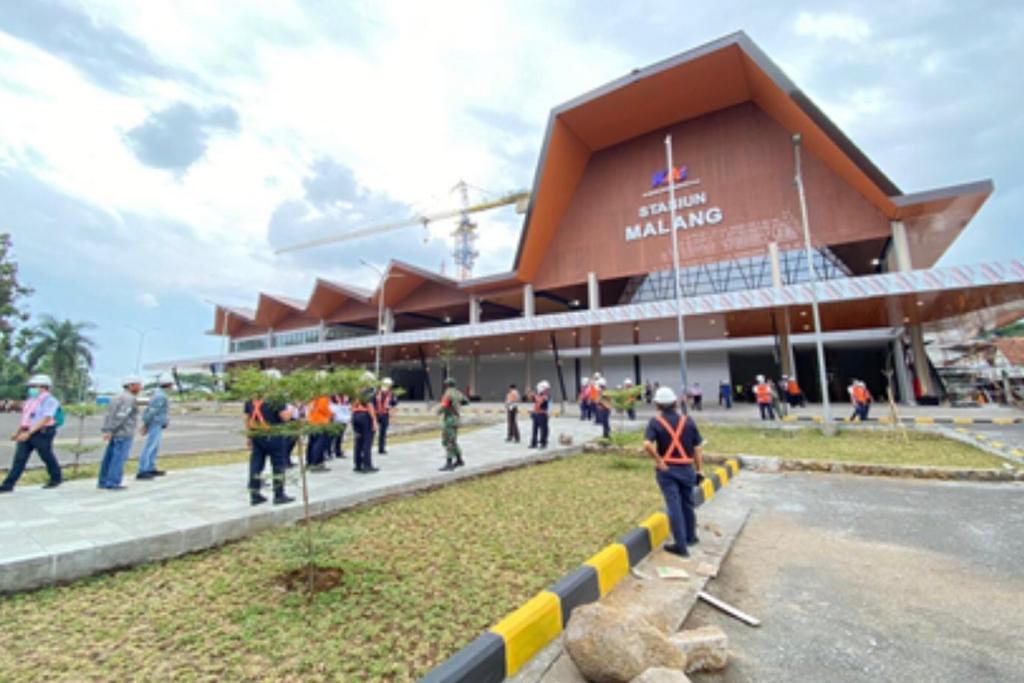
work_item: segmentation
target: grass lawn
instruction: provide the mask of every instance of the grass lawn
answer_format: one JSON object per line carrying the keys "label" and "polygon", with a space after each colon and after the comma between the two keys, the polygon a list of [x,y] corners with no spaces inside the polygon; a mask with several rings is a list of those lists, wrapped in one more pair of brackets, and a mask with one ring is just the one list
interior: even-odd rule
{"label": "grass lawn", "polygon": [[803,428],[782,430],[732,426],[714,426],[704,424],[699,427],[707,443],[707,453],[730,455],[742,454],[774,456],[799,459],[815,459],[876,464],[962,468],[1001,468],[1005,461],[966,444],[946,438],[938,434],[907,430],[908,441],[904,441],[901,433],[879,430],[842,430],[834,437],[826,438],[815,428]]}
{"label": "grass lawn", "polygon": [[[247,462],[249,451],[241,450],[200,453],[166,455],[159,458],[159,468],[168,471]],[[66,462],[70,456],[63,456],[62,470],[65,480],[88,478],[97,478],[99,466],[98,462],[86,463],[79,466],[76,470]],[[388,435],[388,445],[424,440],[441,440],[440,429],[406,434]],[[38,465],[33,469],[27,470],[19,481],[18,486],[46,483],[48,476],[34,455],[30,464]],[[125,467],[125,477],[133,476],[137,468],[138,457],[129,460]],[[460,428],[460,433],[464,434],[482,428],[484,425],[469,425]],[[345,442],[346,454],[351,456],[352,442],[352,434],[346,434]],[[293,457],[298,457],[296,451]]]}
{"label": "grass lawn", "polygon": [[455,484],[438,490],[340,514],[315,523],[320,564],[343,570],[342,584],[307,601],[305,595],[283,591],[274,578],[303,564],[302,528],[279,528],[224,547],[135,569],[85,579],[70,585],[0,599],[0,680],[18,680],[334,681],[412,680],[436,665],[519,605],[662,506],[649,461],[605,455],[586,455]]}

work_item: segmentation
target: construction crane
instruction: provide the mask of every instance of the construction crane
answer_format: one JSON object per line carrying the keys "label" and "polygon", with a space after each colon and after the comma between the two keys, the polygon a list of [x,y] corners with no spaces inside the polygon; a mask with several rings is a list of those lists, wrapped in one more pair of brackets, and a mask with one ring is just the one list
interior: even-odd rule
{"label": "construction crane", "polygon": [[459,278],[465,279],[471,276],[473,264],[478,253],[475,249],[476,225],[468,218],[471,214],[515,204],[517,213],[525,214],[530,196],[530,191],[521,190],[510,192],[493,199],[474,204],[469,204],[468,185],[462,181],[452,189],[460,190],[463,207],[457,209],[453,209],[415,216],[393,222],[361,227],[333,235],[276,249],[276,254],[296,252],[383,233],[419,224],[426,229],[431,222],[459,217],[459,223],[452,234],[455,240],[453,256]]}

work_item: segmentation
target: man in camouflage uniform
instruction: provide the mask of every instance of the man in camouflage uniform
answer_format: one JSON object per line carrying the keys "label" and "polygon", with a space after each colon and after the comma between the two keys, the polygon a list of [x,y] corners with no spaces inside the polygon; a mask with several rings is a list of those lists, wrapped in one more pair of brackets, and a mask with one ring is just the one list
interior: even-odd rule
{"label": "man in camouflage uniform", "polygon": [[439,471],[450,471],[464,465],[460,449],[457,440],[459,422],[460,406],[470,403],[456,387],[456,382],[451,376],[443,380],[446,389],[441,399],[439,413],[442,417],[442,443],[446,453],[446,463]]}

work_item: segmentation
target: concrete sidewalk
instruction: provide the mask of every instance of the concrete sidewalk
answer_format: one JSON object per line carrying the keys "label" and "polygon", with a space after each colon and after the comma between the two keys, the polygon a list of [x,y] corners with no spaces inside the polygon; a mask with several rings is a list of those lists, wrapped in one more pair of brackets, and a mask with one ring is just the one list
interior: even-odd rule
{"label": "concrete sidewalk", "polygon": [[[302,518],[302,504],[249,506],[246,488],[248,465],[236,464],[171,472],[167,477],[141,482],[126,476],[126,491],[99,491],[94,480],[70,481],[54,491],[24,486],[0,498],[0,592],[18,591],[82,577],[113,568],[139,564],[207,548]],[[575,419],[553,418],[549,449],[541,451],[528,449],[526,444],[506,444],[504,425],[488,427],[467,434],[460,440],[467,465],[454,473],[438,471],[445,458],[439,441],[417,441],[393,445],[386,456],[375,456],[376,474],[354,474],[351,459],[330,461],[331,472],[309,474],[310,502],[315,515],[381,498],[428,488],[471,476],[578,452],[584,442],[601,436],[598,426]],[[572,436],[572,446],[559,446],[559,434]],[[300,499],[299,486],[289,481],[289,493]],[[528,421],[520,420],[520,431],[528,438]]]}

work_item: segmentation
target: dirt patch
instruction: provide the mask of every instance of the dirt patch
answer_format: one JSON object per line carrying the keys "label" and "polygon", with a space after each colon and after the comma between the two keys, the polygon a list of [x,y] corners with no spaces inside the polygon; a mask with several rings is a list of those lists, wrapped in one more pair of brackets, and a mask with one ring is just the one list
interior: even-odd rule
{"label": "dirt patch", "polygon": [[313,565],[308,565],[276,575],[273,579],[273,584],[280,590],[288,592],[305,592],[309,591],[316,594],[331,590],[341,585],[344,577],[344,570],[337,567],[320,567]]}

